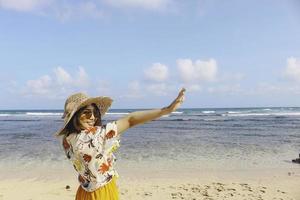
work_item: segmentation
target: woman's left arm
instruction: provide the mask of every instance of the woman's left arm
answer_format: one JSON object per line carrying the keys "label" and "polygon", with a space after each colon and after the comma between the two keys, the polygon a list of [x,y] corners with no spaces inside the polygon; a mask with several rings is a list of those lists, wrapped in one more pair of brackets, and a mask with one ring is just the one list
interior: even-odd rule
{"label": "woman's left arm", "polygon": [[181,105],[184,100],[184,96],[185,90],[186,89],[182,88],[177,97],[170,105],[161,109],[157,109],[133,112],[126,116],[118,120],[117,119],[116,125],[117,123],[118,134],[119,134],[125,131],[129,128],[130,128],[139,124],[142,124],[168,114],[174,111]]}

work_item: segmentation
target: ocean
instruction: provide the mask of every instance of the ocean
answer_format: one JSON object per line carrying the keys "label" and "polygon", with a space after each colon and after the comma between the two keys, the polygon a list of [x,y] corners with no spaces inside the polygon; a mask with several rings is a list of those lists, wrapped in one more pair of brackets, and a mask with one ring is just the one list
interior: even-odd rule
{"label": "ocean", "polygon": [[[145,124],[134,127],[123,133],[121,137],[121,145],[116,154],[120,166],[145,166],[158,169],[179,168],[190,168],[202,170],[209,169],[242,169],[265,168],[281,168],[300,167],[290,161],[300,154],[300,107],[289,107],[277,108],[209,108],[181,109],[171,114]],[[0,177],[6,176],[5,170],[23,171],[35,169],[52,170],[62,169],[66,166],[71,166],[64,154],[60,140],[53,135],[63,124],[62,110],[1,110],[0,115]],[[129,113],[136,111],[135,109],[111,109],[105,116],[103,120],[104,124],[122,117]]]}

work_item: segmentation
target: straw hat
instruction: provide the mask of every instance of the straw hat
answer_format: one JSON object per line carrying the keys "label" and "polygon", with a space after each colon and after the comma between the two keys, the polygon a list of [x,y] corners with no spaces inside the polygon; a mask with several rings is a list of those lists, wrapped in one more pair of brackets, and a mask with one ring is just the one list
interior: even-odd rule
{"label": "straw hat", "polygon": [[113,100],[109,97],[102,96],[100,97],[88,97],[86,94],[82,93],[77,93],[68,97],[65,103],[64,109],[64,113],[62,117],[64,120],[64,124],[62,128],[58,131],[57,131],[55,135],[57,136],[62,135],[65,133],[65,129],[70,121],[74,115],[79,109],[84,107],[88,105],[95,104],[99,109],[99,110],[102,117],[107,111],[111,105],[111,104]]}

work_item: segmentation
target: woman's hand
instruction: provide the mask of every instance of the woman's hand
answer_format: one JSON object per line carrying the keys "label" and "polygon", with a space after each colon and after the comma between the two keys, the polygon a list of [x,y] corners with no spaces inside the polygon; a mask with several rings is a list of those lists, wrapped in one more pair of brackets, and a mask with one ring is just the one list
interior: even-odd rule
{"label": "woman's hand", "polygon": [[177,97],[169,106],[164,109],[167,109],[168,113],[170,113],[176,110],[180,107],[183,102],[185,98],[185,90],[186,92],[185,88],[182,88]]}

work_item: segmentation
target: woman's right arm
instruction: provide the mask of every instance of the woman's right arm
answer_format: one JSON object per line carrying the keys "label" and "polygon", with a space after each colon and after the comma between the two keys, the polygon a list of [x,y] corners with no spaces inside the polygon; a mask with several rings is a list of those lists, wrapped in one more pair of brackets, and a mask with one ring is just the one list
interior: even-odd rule
{"label": "woman's right arm", "polygon": [[118,133],[119,134],[130,128],[139,124],[143,124],[147,122],[168,114],[174,111],[183,103],[185,90],[186,89],[182,88],[178,95],[172,103],[168,106],[161,109],[157,109],[133,112],[126,116],[116,121]]}

